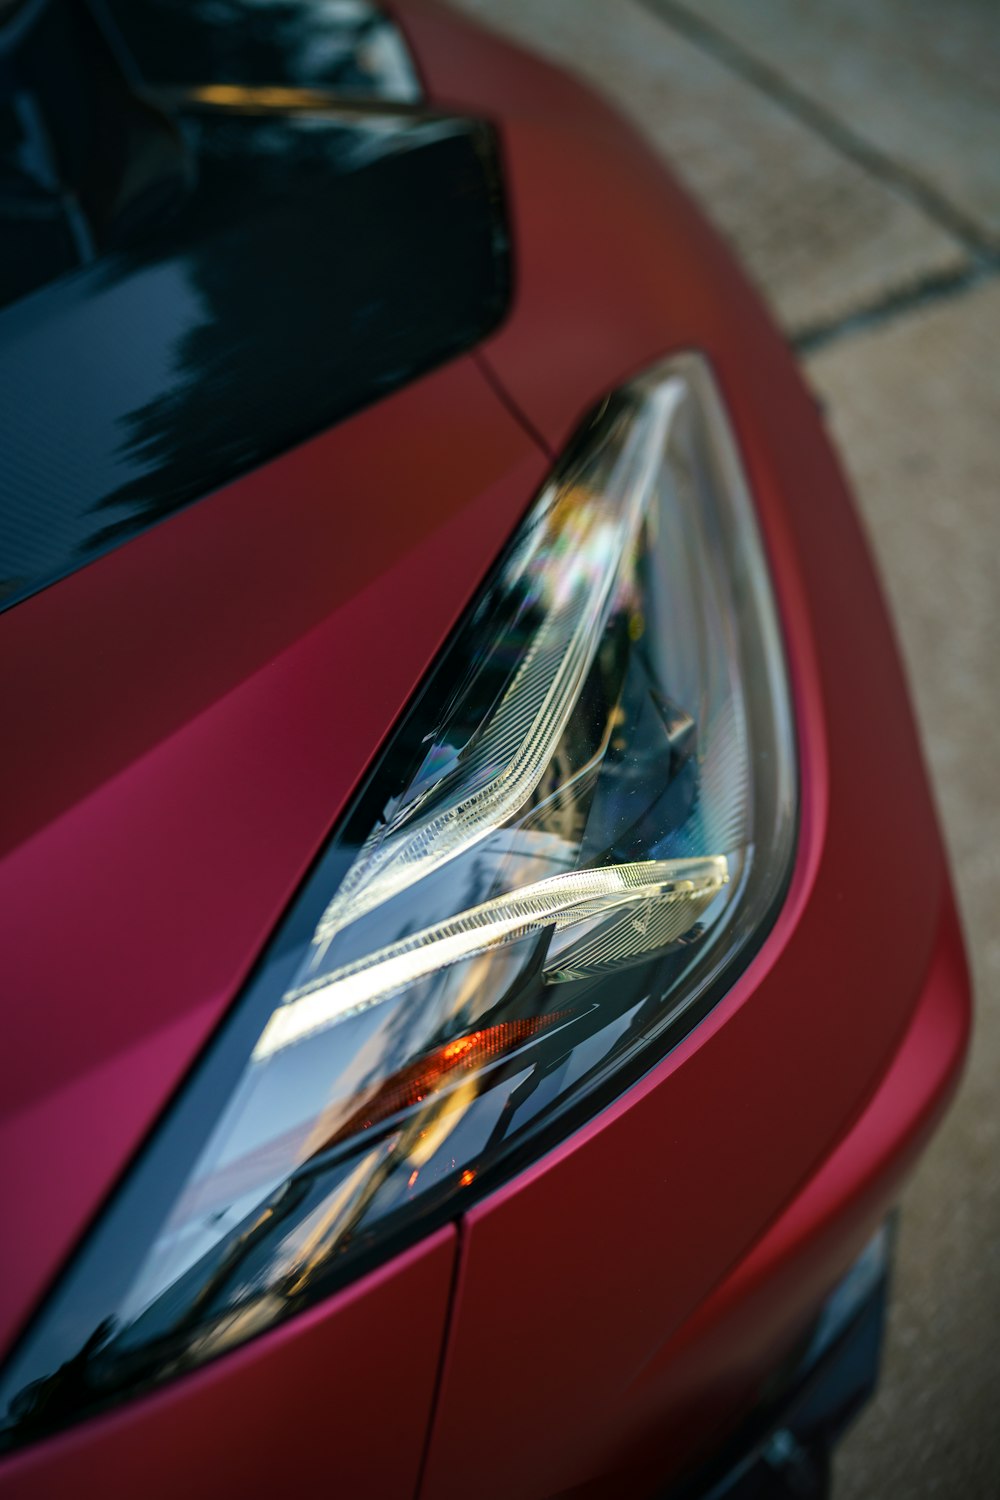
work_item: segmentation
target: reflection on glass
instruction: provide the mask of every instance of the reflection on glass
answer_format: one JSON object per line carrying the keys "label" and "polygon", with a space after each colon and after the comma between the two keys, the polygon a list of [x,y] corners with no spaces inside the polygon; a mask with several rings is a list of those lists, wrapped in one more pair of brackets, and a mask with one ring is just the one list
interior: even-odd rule
{"label": "reflection on glass", "polygon": [[[547,486],[307,888],[237,1016],[241,1041],[223,1033],[215,1051],[231,1071],[207,1122],[183,1103],[161,1136],[202,1140],[196,1155],[173,1152],[159,1220],[134,1239],[100,1343],[87,1357],[87,1399],[194,1364],[282,1318],[401,1235],[460,1209],[467,1194],[497,1180],[526,1143],[615,1079],[620,1086],[758,931],[781,889],[791,848],[793,782],[779,648],[758,540],[714,387],[702,362],[677,359],[603,404]],[[19,1397],[25,1412],[53,1377]]]}

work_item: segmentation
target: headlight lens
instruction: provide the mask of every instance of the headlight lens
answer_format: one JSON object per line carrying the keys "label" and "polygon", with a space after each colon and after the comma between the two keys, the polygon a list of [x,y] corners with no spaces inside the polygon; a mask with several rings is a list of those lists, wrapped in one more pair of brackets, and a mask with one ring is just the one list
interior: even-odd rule
{"label": "headlight lens", "polygon": [[718,395],[704,360],[687,355],[667,362],[611,397],[589,418],[408,714],[207,1056],[7,1369],[2,1395],[9,1438],[29,1436],[233,1347],[464,1207],[632,1080],[715,1001],[760,940],[785,887],[795,838],[792,734],[776,619],[751,506]]}

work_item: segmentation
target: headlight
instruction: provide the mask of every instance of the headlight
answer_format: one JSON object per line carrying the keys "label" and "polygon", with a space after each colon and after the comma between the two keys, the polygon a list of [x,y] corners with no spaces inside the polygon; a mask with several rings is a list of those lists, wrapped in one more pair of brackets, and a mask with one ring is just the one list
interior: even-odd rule
{"label": "headlight", "polygon": [[8,1433],[14,1440],[62,1423],[117,1396],[198,1364],[272,1325],[468,1205],[632,1081],[716,1000],[761,939],[785,888],[795,835],[792,737],[776,619],[751,506],[716,389],[703,360],[675,358],[606,400],[586,423],[404,720],[261,963],[256,977],[9,1366],[2,1394]]}

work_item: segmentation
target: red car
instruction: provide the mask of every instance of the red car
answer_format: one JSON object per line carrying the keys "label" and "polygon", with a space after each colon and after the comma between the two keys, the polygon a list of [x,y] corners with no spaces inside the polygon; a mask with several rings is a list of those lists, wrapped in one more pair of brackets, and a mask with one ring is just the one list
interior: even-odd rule
{"label": "red car", "polygon": [[683,192],[615,114],[576,83],[425,0],[378,12],[364,0],[20,0],[0,12],[2,531],[4,1085],[0,1101],[3,1237],[0,1497],[262,1495],[306,1487],[353,1497],[825,1495],[831,1443],[874,1385],[897,1189],[953,1090],[969,1035],[969,985],[948,872],[899,663],[870,560],[814,403],[756,295]]}

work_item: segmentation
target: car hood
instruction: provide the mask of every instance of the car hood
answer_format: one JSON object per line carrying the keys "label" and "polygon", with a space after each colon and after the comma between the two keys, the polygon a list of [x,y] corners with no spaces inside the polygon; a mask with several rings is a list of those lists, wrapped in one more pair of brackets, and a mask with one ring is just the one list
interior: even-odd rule
{"label": "car hood", "polygon": [[9,1337],[53,1274],[228,1006],[353,788],[493,560],[544,473],[546,458],[499,402],[472,358],[463,358],[219,491],[0,616],[0,691],[15,708],[0,743],[5,798],[0,885],[5,992],[5,1086],[0,1096],[0,1184],[15,1217],[5,1254],[0,1330]]}
{"label": "car hood", "polygon": [[[282,26],[233,28],[216,6],[201,14],[155,0],[120,10],[140,43],[141,93],[88,9],[50,0],[6,59],[13,89],[26,90],[50,134],[53,161],[41,164],[7,98],[0,215],[0,398],[4,435],[0,568],[0,682],[9,711],[0,747],[5,796],[0,825],[0,949],[4,961],[6,1074],[0,1097],[0,1190],[17,1215],[0,1280],[0,1342],[17,1330],[228,1006],[355,784],[528,501],[545,458],[498,399],[468,350],[503,317],[508,291],[507,242],[492,131],[483,121],[424,108],[401,38],[384,18],[285,6]],[[76,240],[59,216],[74,198]]]}

